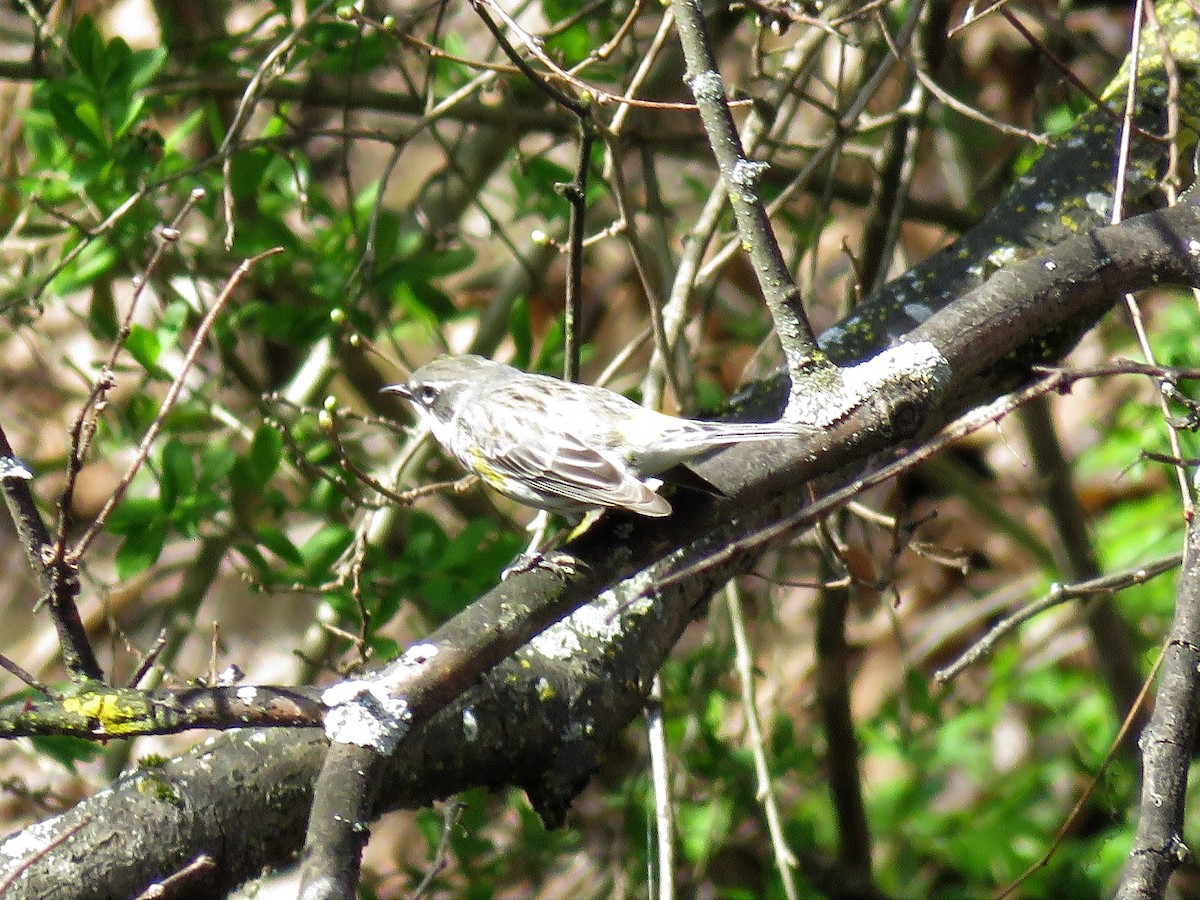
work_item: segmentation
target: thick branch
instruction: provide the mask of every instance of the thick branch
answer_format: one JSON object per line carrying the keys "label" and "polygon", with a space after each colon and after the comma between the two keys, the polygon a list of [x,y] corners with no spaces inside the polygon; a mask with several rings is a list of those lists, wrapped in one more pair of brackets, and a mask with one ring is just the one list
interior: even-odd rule
{"label": "thick branch", "polygon": [[[1190,252],[1188,234],[1200,233],[1200,215],[1194,205],[1181,205],[1068,241],[1051,256],[1029,260],[945,310],[948,325],[930,319],[926,337],[936,337],[954,365],[940,404],[931,411],[909,405],[904,397],[879,397],[834,425],[793,446],[745,447],[722,453],[697,468],[732,498],[724,502],[684,494],[673,499],[679,514],[652,524],[612,515],[567,548],[577,562],[573,574],[542,567],[503,583],[426,641],[438,645],[440,662],[448,666],[423,709],[430,712],[545,623],[587,600],[624,575],[640,572],[582,621],[602,622],[608,636],[600,656],[570,655],[581,681],[560,684],[563,715],[585,714],[596,729],[583,756],[579,742],[561,742],[566,730],[539,732],[534,721],[523,719],[521,732],[542,745],[491,747],[475,755],[491,721],[511,743],[514,731],[501,727],[515,709],[546,710],[535,680],[512,682],[513,693],[498,693],[513,672],[535,679],[554,669],[544,653],[528,649],[505,661],[486,681],[432,717],[413,717],[409,733],[384,768],[380,804],[417,803],[471,784],[521,783],[551,822],[561,814],[611,736],[641,707],[642,674],[655,670],[679,631],[718,584],[752,564],[763,548],[744,538],[805,504],[805,483],[894,446],[899,436],[918,428],[929,431],[961,411],[989,374],[975,358],[988,355],[1004,377],[989,380],[994,393],[1023,372],[1010,358],[1045,329],[1079,331],[1123,291],[1171,280],[1200,286],[1200,252]],[[61,854],[50,851],[29,870],[52,879]],[[654,585],[662,587],[648,616],[636,600]],[[275,732],[264,737],[264,748],[301,739]],[[88,801],[73,816],[107,817]],[[89,887],[109,877],[89,861]],[[718,566],[693,565],[732,546]],[[964,324],[991,317],[996,333]],[[124,859],[122,865],[154,867],[162,857],[146,857],[144,863]],[[206,839],[198,831],[186,848],[193,855]],[[71,840],[91,845],[90,827]],[[306,779],[313,778],[320,755],[311,757]],[[255,859],[258,867],[283,858],[269,855]],[[686,570],[686,578],[671,582],[671,570]],[[613,640],[628,648],[628,658],[614,650]],[[855,469],[847,469],[835,483],[847,483]],[[463,760],[461,771],[449,766],[450,756]],[[508,636],[487,647],[499,628]],[[595,664],[606,669],[603,678],[586,667]],[[75,817],[54,827],[80,823]],[[13,896],[57,896],[36,892]]]}
{"label": "thick branch", "polygon": [[31,473],[16,460],[5,433],[0,430],[0,486],[31,570],[36,578],[45,598],[57,631],[64,664],[72,676],[91,679],[103,678],[103,673],[89,641],[75,602],[78,595],[79,585],[76,571],[64,561],[52,568],[53,541],[38,509],[30,487]]}
{"label": "thick branch", "polygon": [[1168,636],[1154,708],[1141,741],[1143,752],[1143,779],[1137,832],[1116,896],[1122,900],[1164,897],[1171,873],[1192,856],[1183,839],[1183,820],[1188,774],[1196,733],[1197,705],[1200,700],[1200,529],[1194,519],[1187,528],[1184,564],[1173,617]]}

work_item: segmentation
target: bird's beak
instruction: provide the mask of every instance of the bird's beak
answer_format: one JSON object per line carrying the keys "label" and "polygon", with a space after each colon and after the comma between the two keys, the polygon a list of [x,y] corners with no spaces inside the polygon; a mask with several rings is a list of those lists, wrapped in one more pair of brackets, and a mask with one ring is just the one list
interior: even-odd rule
{"label": "bird's beak", "polygon": [[399,383],[382,387],[380,392],[400,395],[403,398],[410,401],[414,400],[414,396],[411,390],[406,383]]}

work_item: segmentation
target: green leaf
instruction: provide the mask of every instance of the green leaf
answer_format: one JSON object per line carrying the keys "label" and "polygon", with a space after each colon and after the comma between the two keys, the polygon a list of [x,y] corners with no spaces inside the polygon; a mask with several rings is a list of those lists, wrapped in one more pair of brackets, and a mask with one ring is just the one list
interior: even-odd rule
{"label": "green leaf", "polygon": [[88,327],[92,335],[100,339],[110,341],[116,338],[118,327],[116,306],[111,281],[98,282],[91,294],[88,312]]}
{"label": "green leaf", "polygon": [[158,360],[161,354],[162,347],[158,334],[138,324],[134,324],[126,341],[125,346],[135,360],[152,376],[159,379],[170,380],[169,374],[158,365]]}
{"label": "green leaf", "polygon": [[232,449],[223,444],[207,444],[201,452],[199,471],[199,477],[200,483],[206,486],[211,486],[222,480],[229,474],[237,460],[237,455]]}
{"label": "green leaf", "polygon": [[305,562],[304,556],[291,540],[287,538],[283,531],[275,526],[262,525],[255,528],[255,535],[260,545],[264,546],[278,557],[295,566],[303,566]]}
{"label": "green leaf", "polygon": [[402,282],[395,292],[395,302],[401,307],[415,320],[437,327],[458,315],[458,310],[444,293],[427,284],[419,282]]}
{"label": "green leaf", "polygon": [[710,799],[706,802],[686,802],[679,805],[676,812],[681,848],[686,859],[694,863],[710,857],[719,848],[727,833],[732,816],[732,799],[723,796]]}
{"label": "green leaf", "polygon": [[522,295],[513,304],[509,317],[509,333],[514,343],[516,352],[513,364],[519,368],[528,370],[532,359],[533,337],[532,321],[528,299]]}
{"label": "green leaf", "polygon": [[195,109],[165,135],[163,147],[164,153],[169,154],[175,153],[184,142],[188,140],[198,127],[204,120],[205,115],[203,109]]}
{"label": "green leaf", "polygon": [[249,564],[253,566],[264,580],[269,581],[273,578],[274,574],[271,566],[255,544],[240,542],[235,546]]}
{"label": "green leaf", "polygon": [[405,273],[411,280],[424,281],[440,278],[460,272],[469,267],[475,260],[476,256],[474,250],[466,246],[461,246],[456,248],[419,254],[407,260],[405,266]]}
{"label": "green leaf", "polygon": [[235,199],[247,199],[256,196],[262,185],[267,168],[274,159],[274,154],[264,150],[253,150],[234,154],[230,162],[230,184]]}
{"label": "green leaf", "polygon": [[126,407],[126,416],[130,427],[137,432],[144,432],[158,414],[158,404],[153,398],[143,393],[138,393],[130,398]]}
{"label": "green leaf", "polygon": [[105,150],[109,149],[110,141],[107,130],[98,110],[92,101],[85,100],[76,104],[74,111],[78,119],[93,135],[92,145]]}
{"label": "green leaf", "polygon": [[127,580],[146,570],[157,561],[165,544],[166,528],[165,522],[159,521],[146,522],[144,527],[129,534],[118,550],[115,561],[118,580]]}
{"label": "green leaf", "polygon": [[341,525],[327,525],[319,531],[303,545],[300,552],[310,571],[327,577],[332,566],[351,544],[354,538],[354,531]]}
{"label": "green leaf", "polygon": [[167,60],[168,54],[166,48],[151,48],[132,52],[125,64],[125,73],[126,83],[130,91],[138,91],[146,87],[161,71]]}
{"label": "green leaf", "polygon": [[162,474],[160,486],[161,505],[164,510],[169,511],[173,508],[180,498],[191,493],[196,485],[194,453],[179,438],[172,438],[164,445],[161,456]]}
{"label": "green leaf", "polygon": [[98,152],[103,152],[107,145],[80,116],[76,106],[60,94],[51,94],[46,100],[45,104],[60,131],[67,137],[73,139]]}
{"label": "green leaf", "polygon": [[114,139],[124,137],[132,126],[140,121],[145,107],[145,98],[135,97],[125,106],[124,111],[113,130]]}
{"label": "green leaf", "polygon": [[375,634],[372,634],[368,640],[369,645],[376,659],[390,660],[396,658],[399,654],[401,649],[399,644],[395,639]]}
{"label": "green leaf", "polygon": [[104,57],[104,40],[91,15],[84,15],[77,20],[68,37],[68,48],[80,72],[88,76],[94,81],[101,80]]}
{"label": "green leaf", "polygon": [[145,528],[147,524],[158,518],[162,508],[158,498],[126,496],[109,518],[105,529],[111,533],[122,535],[128,535]]}
{"label": "green leaf", "polygon": [[283,439],[278,430],[264,423],[256,431],[249,450],[248,459],[257,486],[261,487],[267,482],[277,469],[282,456]]}
{"label": "green leaf", "polygon": [[132,50],[124,39],[118,36],[111,39],[104,46],[99,72],[98,86],[106,96],[113,96],[123,99],[128,97],[132,92],[128,79],[129,65],[132,55]]}
{"label": "green leaf", "polygon": [[72,773],[76,772],[76,762],[91,762],[103,754],[103,748],[94,742],[70,736],[47,735],[49,736],[34,736],[29,739],[36,750],[55,761]]}
{"label": "green leaf", "polygon": [[87,285],[111,271],[119,257],[117,251],[102,239],[87,238],[88,244],[76,259],[73,265],[67,267],[52,283],[52,291],[66,293]]}

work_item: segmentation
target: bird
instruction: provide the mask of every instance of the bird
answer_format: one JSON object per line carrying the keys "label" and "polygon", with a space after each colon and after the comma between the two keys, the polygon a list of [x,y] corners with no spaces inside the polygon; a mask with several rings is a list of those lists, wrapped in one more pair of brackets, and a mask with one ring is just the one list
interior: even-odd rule
{"label": "bird", "polygon": [[478,355],[467,354],[441,358],[417,368],[405,382],[389,385],[381,390],[407,399],[446,451],[498,492],[527,506],[570,515],[601,509],[623,509],[646,517],[665,517],[672,513],[671,503],[656,491],[663,482],[653,477],[728,444],[794,438],[804,433],[800,426],[778,422],[758,424],[700,421],[667,415],[639,405],[616,391],[524,371]]}

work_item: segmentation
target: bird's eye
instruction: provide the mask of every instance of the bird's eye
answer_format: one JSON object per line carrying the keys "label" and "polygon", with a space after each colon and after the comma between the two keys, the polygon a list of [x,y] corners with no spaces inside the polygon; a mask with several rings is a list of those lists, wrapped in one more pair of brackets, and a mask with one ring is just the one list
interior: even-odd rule
{"label": "bird's eye", "polygon": [[429,384],[425,384],[420,387],[418,392],[418,396],[421,403],[426,406],[431,406],[438,396],[439,392],[437,388]]}

